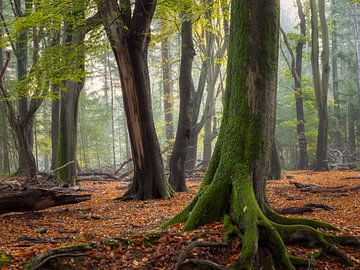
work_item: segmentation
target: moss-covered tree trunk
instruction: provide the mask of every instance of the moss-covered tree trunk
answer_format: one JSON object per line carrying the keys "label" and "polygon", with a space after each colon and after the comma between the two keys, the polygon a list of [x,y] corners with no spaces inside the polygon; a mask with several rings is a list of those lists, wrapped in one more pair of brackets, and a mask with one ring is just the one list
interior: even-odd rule
{"label": "moss-covered tree trunk", "polygon": [[325,253],[333,253],[340,254],[331,242],[336,242],[339,238],[320,233],[312,227],[335,228],[330,225],[320,222],[306,220],[285,218],[272,212],[267,203],[265,192],[265,180],[267,175],[272,141],[274,131],[278,48],[279,12],[279,0],[264,1],[250,0],[232,0],[232,6],[227,81],[225,95],[223,121],[214,153],[199,191],[192,202],[179,214],[167,222],[164,226],[168,226],[175,223],[185,222],[184,230],[191,230],[204,224],[223,220],[225,225],[243,241],[240,255],[237,261],[232,265],[231,269],[295,269],[293,265],[297,263],[307,263],[307,260],[291,257],[287,251],[284,243],[303,241],[322,246]]}

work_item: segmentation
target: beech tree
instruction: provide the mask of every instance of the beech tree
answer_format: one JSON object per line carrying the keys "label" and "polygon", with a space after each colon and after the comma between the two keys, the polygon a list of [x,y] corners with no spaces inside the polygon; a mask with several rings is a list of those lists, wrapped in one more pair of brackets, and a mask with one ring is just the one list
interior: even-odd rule
{"label": "beech tree", "polygon": [[[323,253],[334,255],[346,263],[350,263],[349,259],[338,250],[334,244],[360,243],[356,237],[334,236],[320,232],[315,228],[337,229],[331,225],[321,222],[296,218],[287,218],[274,213],[269,206],[265,194],[267,171],[274,130],[277,75],[279,19],[279,1],[233,0],[231,7],[231,16],[227,82],[225,93],[223,121],[212,158],[199,191],[191,203],[180,213],[166,223],[164,227],[177,223],[184,222],[184,230],[192,230],[202,225],[216,221],[223,221],[230,234],[241,238],[242,246],[239,258],[230,268],[239,269],[295,269],[294,265],[299,264],[308,265],[309,260],[291,256],[285,247],[285,243],[306,244],[319,246]],[[204,260],[192,261],[198,265],[204,264]],[[212,269],[225,269],[212,263]]]}
{"label": "beech tree", "polygon": [[[320,171],[328,170],[327,160],[328,134],[328,117],[327,104],[329,81],[330,66],[329,65],[329,56],[330,52],[329,45],[328,28],[325,15],[325,1],[323,0],[315,1],[317,0],[310,0],[311,16],[311,41],[312,45],[311,52],[311,59],[313,78],[319,119],[316,152],[315,170]],[[321,64],[322,70],[320,73],[319,52],[319,42],[318,18],[320,19],[321,39],[322,43]]]}
{"label": "beech tree", "polygon": [[134,173],[132,185],[124,197],[142,200],[156,198],[165,198],[170,196],[169,186],[165,177],[160,148],[154,125],[152,110],[150,91],[150,81],[147,60],[148,47],[150,39],[150,25],[155,9],[156,1],[150,0],[136,0],[133,8],[130,1],[122,1],[119,7],[117,0],[103,0],[98,3],[99,11],[117,63],[120,76],[125,110],[132,150],[132,154],[134,166]]}
{"label": "beech tree", "polygon": [[169,182],[175,191],[185,191],[187,190],[185,182],[185,165],[187,148],[189,144],[191,131],[192,94],[193,93],[192,64],[195,52],[194,49],[192,29],[192,15],[189,11],[189,4],[184,2],[184,9],[181,13],[182,24],[181,29],[181,52],[180,75],[179,81],[180,103],[180,110],[175,142],[170,161],[170,171]]}
{"label": "beech tree", "polygon": [[303,170],[308,168],[308,163],[307,142],[305,132],[305,120],[303,103],[302,80],[303,51],[303,48],[305,44],[306,32],[306,19],[301,1],[297,0],[296,2],[297,4],[298,14],[300,21],[300,36],[297,42],[296,46],[295,53],[291,47],[288,39],[284,31],[281,29],[285,45],[290,55],[290,62],[288,59],[287,62],[294,80],[294,90],[296,105],[297,129],[298,142],[299,148],[299,160],[297,166],[298,169]]}

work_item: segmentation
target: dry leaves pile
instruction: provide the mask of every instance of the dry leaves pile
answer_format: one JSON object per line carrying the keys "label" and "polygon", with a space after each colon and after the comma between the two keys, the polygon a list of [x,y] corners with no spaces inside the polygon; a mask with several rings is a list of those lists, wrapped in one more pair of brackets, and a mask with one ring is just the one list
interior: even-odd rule
{"label": "dry leaves pile", "polygon": [[[85,187],[95,189],[92,200],[75,205],[62,206],[31,213],[11,213],[0,216],[0,250],[13,257],[11,264],[0,269],[23,269],[23,264],[33,256],[51,249],[82,243],[98,242],[102,244],[80,257],[58,259],[56,263],[69,264],[75,269],[172,269],[184,247],[195,240],[203,241],[222,241],[223,229],[221,224],[211,224],[192,232],[182,233],[180,225],[174,226],[164,231],[157,232],[157,228],[166,220],[177,213],[189,202],[196,192],[199,182],[188,180],[189,192],[177,194],[175,198],[164,200],[154,200],[142,202],[126,202],[114,201],[113,198],[118,197],[122,191],[116,190],[120,183],[114,182],[82,182]],[[306,217],[325,221],[340,227],[342,234],[351,234],[360,237],[360,210],[359,191],[308,193],[301,192],[289,181],[317,184],[324,186],[355,186],[360,185],[360,179],[349,179],[359,174],[358,172],[326,172],[318,173],[307,171],[286,172],[283,180],[268,182],[268,197],[273,207],[277,209],[293,206],[301,206],[307,203],[317,203],[326,204],[335,209],[331,211],[319,209],[309,214],[301,215]],[[224,265],[228,264],[238,256],[240,243],[235,243],[227,248],[196,248],[189,254],[189,258],[205,258],[215,261]],[[314,269],[345,269],[345,268],[328,257],[319,261]],[[354,260],[354,265],[348,269],[360,269],[360,255],[358,250],[350,249],[345,249],[346,253]],[[289,247],[294,254],[304,254],[310,250],[293,247]],[[41,269],[56,269],[56,264],[51,264]]]}

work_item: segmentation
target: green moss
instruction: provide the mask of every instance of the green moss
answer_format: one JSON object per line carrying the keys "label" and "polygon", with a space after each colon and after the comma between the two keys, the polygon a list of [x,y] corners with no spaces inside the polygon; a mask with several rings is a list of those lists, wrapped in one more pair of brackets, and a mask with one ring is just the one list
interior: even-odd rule
{"label": "green moss", "polygon": [[0,266],[6,266],[10,264],[13,258],[12,256],[7,254],[3,251],[0,250]]}
{"label": "green moss", "polygon": [[238,227],[235,225],[233,223],[230,216],[227,214],[225,214],[223,220],[224,227],[226,230],[227,231],[224,237],[224,240],[227,241],[231,240],[232,238],[236,238],[241,239],[243,236]]}

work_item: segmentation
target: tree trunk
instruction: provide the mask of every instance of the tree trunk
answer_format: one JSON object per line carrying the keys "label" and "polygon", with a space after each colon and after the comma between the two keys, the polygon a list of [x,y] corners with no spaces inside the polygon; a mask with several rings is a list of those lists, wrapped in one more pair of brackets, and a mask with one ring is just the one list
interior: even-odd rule
{"label": "tree trunk", "polygon": [[348,148],[351,155],[355,155],[356,153],[356,137],[355,126],[356,118],[355,114],[356,111],[354,107],[350,101],[348,103]]}
{"label": "tree trunk", "polygon": [[342,148],[343,142],[342,144],[342,139],[340,122],[341,120],[339,92],[338,71],[338,55],[337,57],[338,50],[337,31],[336,7],[335,0],[331,0],[331,12],[333,20],[332,43],[332,80],[334,104],[335,127],[334,140],[334,145],[338,148]]}
{"label": "tree trunk", "polygon": [[[311,0],[311,17],[312,39],[312,46],[311,59],[313,76],[319,120],[318,128],[315,168],[316,171],[321,171],[328,170],[327,159],[328,123],[327,103],[327,99],[329,80],[329,46],[328,29],[325,14],[325,4],[324,0],[319,0],[319,12],[315,0]],[[319,51],[319,44],[318,21],[318,12],[320,19],[322,47],[323,48],[321,56],[322,71],[320,76]]]}
{"label": "tree trunk", "polygon": [[51,164],[51,168],[53,171],[56,167],[56,162],[58,143],[59,128],[60,100],[59,102],[60,95],[59,88],[57,85],[53,85],[52,88],[52,94],[54,98],[52,99],[51,106],[51,145],[52,153]]}
{"label": "tree trunk", "polygon": [[296,54],[295,58],[296,64],[297,79],[295,79],[295,95],[296,105],[297,125],[297,129],[299,148],[299,158],[298,169],[304,170],[308,168],[308,164],[307,143],[305,132],[305,120],[303,104],[302,85],[302,62],[303,55],[304,39],[306,35],[306,21],[305,16],[302,5],[300,0],[297,0],[299,19],[300,17],[300,31],[301,37],[297,44],[296,50]]}
{"label": "tree trunk", "polygon": [[[17,79],[19,83],[18,89],[20,96],[18,103],[18,114],[21,123],[27,118],[29,108],[28,93],[26,86],[22,85],[21,82],[25,79],[28,72],[27,70],[28,62],[28,29],[23,29],[19,34],[17,38],[16,45],[17,72]],[[19,161],[18,167],[16,175],[25,175],[30,172],[35,170],[33,168],[25,167],[29,165],[34,166],[36,171],[36,164],[30,164],[27,159],[30,151],[19,147],[18,155]],[[26,144],[32,149],[33,145],[32,123],[28,122],[27,125],[30,125],[26,128],[27,134],[18,134],[15,136],[26,138],[27,142]],[[20,16],[27,16],[28,11],[32,8],[32,1],[25,1],[25,13]],[[15,0],[15,5],[22,7],[22,0]],[[17,128],[18,131],[26,129],[21,128]],[[28,177],[33,178],[33,175]]]}
{"label": "tree trunk", "polygon": [[[182,40],[181,44],[181,53],[180,76],[179,80],[180,100],[180,110],[175,142],[170,160],[170,171],[169,182],[174,190],[181,192],[187,190],[185,182],[185,164],[188,144],[189,144],[191,129],[192,95],[193,91],[192,70],[192,64],[195,53],[193,44],[192,27],[191,14],[184,11],[182,14],[184,22],[182,22],[181,33]],[[188,6],[184,4],[184,10],[188,10]]]}
{"label": "tree trunk", "polygon": [[[6,121],[6,107],[3,101],[0,101],[0,127],[1,125],[0,134],[0,173],[6,175],[10,174],[9,149],[8,151],[8,124]],[[3,49],[1,47],[0,50],[0,67],[3,67],[4,63],[3,53]],[[3,13],[3,2],[4,1],[0,0],[0,12]],[[4,30],[0,29],[0,38],[4,37],[3,36],[3,31]]]}
{"label": "tree trunk", "polygon": [[[116,0],[104,0],[99,3],[99,11],[104,21],[104,25],[114,53],[120,75],[123,94],[124,105],[132,150],[132,155],[134,162],[134,174],[133,183],[124,198],[130,198],[142,200],[157,198],[165,198],[170,196],[168,185],[165,177],[159,143],[156,135],[152,112],[150,89],[150,82],[147,63],[147,54],[149,39],[150,25],[155,9],[155,2],[150,0],[146,1],[136,1],[133,13],[131,14],[131,7],[124,5],[120,11]],[[127,13],[121,15],[121,11]],[[114,18],[120,18],[114,21]]]}
{"label": "tree trunk", "polygon": [[[360,36],[358,22],[359,18],[358,20],[358,3],[355,2],[354,5],[354,16],[355,34],[355,40],[356,58],[357,76],[357,87],[358,91],[359,107],[360,107],[360,46]],[[360,118],[360,109],[359,110],[359,120]]]}
{"label": "tree trunk", "polygon": [[[76,82],[68,80],[64,82],[65,91],[61,91],[60,110],[60,122],[57,154],[56,167],[61,169],[56,172],[56,179],[65,185],[75,185],[77,180],[76,163],[77,130],[78,118],[78,106],[80,93],[84,85],[84,78],[80,78],[82,79]],[[71,50],[77,49],[77,58],[78,66],[74,68],[76,72],[85,72],[85,53],[82,44],[85,38],[86,32],[82,31],[78,28],[74,28],[71,22],[65,22],[65,33],[64,46],[68,46],[70,51]],[[85,16],[84,6],[74,7],[74,14],[77,14],[78,18],[84,18]],[[85,5],[83,1],[81,5]]]}
{"label": "tree trunk", "polygon": [[[168,36],[161,42],[162,60],[162,74],[163,100],[165,116],[165,128],[166,146],[170,145],[174,140],[174,133],[173,112],[173,103],[172,82],[171,69],[170,56],[170,52],[169,48],[170,44]],[[166,154],[166,160],[169,167],[170,165],[170,154]]]}
{"label": "tree trunk", "polygon": [[[294,270],[294,258],[290,256],[286,249],[285,243],[312,243],[324,248],[324,252],[330,254],[333,250],[334,244],[328,243],[336,240],[338,236],[327,236],[313,228],[335,228],[328,224],[314,221],[288,218],[278,215],[271,211],[267,204],[265,193],[265,183],[271,146],[273,140],[276,102],[276,84],[280,1],[274,0],[261,2],[254,0],[232,0],[232,9],[227,82],[226,86],[223,121],[212,159],[198,193],[190,204],[178,215],[166,223],[163,227],[176,223],[185,222],[184,230],[192,230],[202,225],[222,220],[230,235],[240,238],[242,245],[239,259],[228,269],[261,269]],[[296,262],[307,265],[309,260],[296,258]],[[301,225],[287,226],[291,224],[307,224],[307,226]],[[213,269],[227,269],[222,266]],[[355,241],[360,241],[356,238],[351,239]]]}
{"label": "tree trunk", "polygon": [[276,145],[275,139],[272,145],[270,157],[270,166],[268,178],[271,179],[281,179],[281,164],[277,148],[277,143]]}

